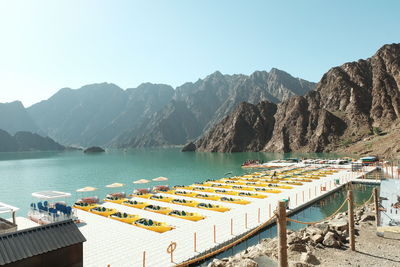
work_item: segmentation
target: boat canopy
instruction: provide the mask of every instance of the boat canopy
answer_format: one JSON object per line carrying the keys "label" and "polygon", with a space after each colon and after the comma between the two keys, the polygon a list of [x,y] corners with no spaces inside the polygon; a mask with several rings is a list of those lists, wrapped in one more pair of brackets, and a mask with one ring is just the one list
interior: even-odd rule
{"label": "boat canopy", "polygon": [[57,191],[41,191],[43,192],[38,192],[32,193],[32,196],[41,199],[46,200],[62,198],[71,197],[71,194],[69,193]]}
{"label": "boat canopy", "polygon": [[15,212],[19,210],[19,208],[12,206],[2,202],[0,202],[0,214],[2,213]]}

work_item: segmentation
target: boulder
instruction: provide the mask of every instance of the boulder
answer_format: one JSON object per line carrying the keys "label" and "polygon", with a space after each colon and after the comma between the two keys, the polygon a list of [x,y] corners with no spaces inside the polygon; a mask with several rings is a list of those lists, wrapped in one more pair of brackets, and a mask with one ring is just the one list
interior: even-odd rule
{"label": "boulder", "polygon": [[318,259],[313,254],[309,252],[305,253],[302,253],[300,259],[301,262],[304,262],[309,264],[316,265],[320,263]]}
{"label": "boulder", "polygon": [[300,237],[295,233],[290,234],[287,238],[287,242],[289,245],[295,243],[297,243],[301,242],[301,237]]}
{"label": "boulder", "polygon": [[367,214],[362,215],[360,219],[360,222],[373,221],[375,220],[375,214],[371,213],[367,213]]}
{"label": "boulder", "polygon": [[337,231],[343,231],[347,229],[348,229],[348,223],[346,219],[334,219],[329,222],[330,227],[336,230]]}
{"label": "boulder", "polygon": [[320,243],[324,240],[324,238],[321,234],[317,234],[313,236],[312,235],[311,239],[315,244]]}
{"label": "boulder", "polygon": [[291,267],[310,267],[313,266],[304,262],[290,262],[289,265]]}
{"label": "boulder", "polygon": [[332,232],[328,232],[325,236],[322,242],[322,244],[326,246],[327,247],[339,248],[340,247],[340,243],[337,239],[336,241],[335,234]]}
{"label": "boulder", "polygon": [[288,248],[289,251],[306,252],[307,250],[307,248],[305,244],[297,243],[295,243],[288,246]]}
{"label": "boulder", "polygon": [[239,262],[240,263],[234,266],[243,267],[257,267],[259,266],[258,263],[251,259],[247,259],[249,258],[245,259],[244,259]]}
{"label": "boulder", "polygon": [[322,235],[323,231],[320,229],[316,227],[307,227],[306,230],[307,233],[311,235],[315,235],[317,234]]}
{"label": "boulder", "polygon": [[207,267],[224,267],[226,266],[226,262],[224,261],[222,261],[218,259],[214,259]]}
{"label": "boulder", "polygon": [[328,232],[330,228],[329,229],[329,224],[327,223],[318,223],[320,224],[316,224],[312,227],[320,229],[322,232],[321,236],[322,234],[323,236]]}
{"label": "boulder", "polygon": [[196,151],[196,147],[197,148],[195,144],[192,142],[190,142],[184,146],[181,151],[184,152],[192,152]]}

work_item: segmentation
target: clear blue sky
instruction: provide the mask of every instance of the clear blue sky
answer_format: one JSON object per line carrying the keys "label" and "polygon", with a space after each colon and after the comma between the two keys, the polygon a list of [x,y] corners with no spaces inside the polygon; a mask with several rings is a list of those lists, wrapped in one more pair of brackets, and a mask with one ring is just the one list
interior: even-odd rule
{"label": "clear blue sky", "polygon": [[329,68],[350,61],[371,56],[378,48],[387,43],[400,42],[400,1],[337,0],[333,1],[305,0],[282,1],[194,0],[125,1],[79,0],[26,0],[0,0],[0,103],[20,99],[26,106],[49,97],[62,87],[78,88],[86,84],[100,82],[112,82],[124,88],[135,87],[143,82],[166,83],[175,87],[187,81],[195,81],[217,70],[227,74],[240,73],[249,74],[256,70],[268,70],[274,66],[299,77],[317,82]]}

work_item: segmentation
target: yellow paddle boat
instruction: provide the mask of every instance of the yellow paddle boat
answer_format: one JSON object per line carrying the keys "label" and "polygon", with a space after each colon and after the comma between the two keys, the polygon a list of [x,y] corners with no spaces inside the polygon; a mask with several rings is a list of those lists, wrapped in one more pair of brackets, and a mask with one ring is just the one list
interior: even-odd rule
{"label": "yellow paddle boat", "polygon": [[223,206],[210,204],[206,203],[200,203],[195,207],[202,209],[216,211],[221,212],[225,212],[231,210],[228,208]]}
{"label": "yellow paddle boat", "polygon": [[167,207],[163,207],[155,205],[149,205],[145,207],[144,206],[144,210],[150,211],[162,214],[165,214],[163,215],[170,213],[173,209]]}
{"label": "yellow paddle boat", "polygon": [[199,204],[198,202],[190,200],[180,199],[173,199],[171,202],[171,203],[179,205],[189,206],[190,207],[194,207]]}
{"label": "yellow paddle boat", "polygon": [[246,200],[240,199],[236,199],[228,197],[221,197],[219,200],[219,201],[231,203],[243,205],[247,205],[248,204],[252,202]]}
{"label": "yellow paddle boat", "polygon": [[115,196],[107,195],[105,199],[104,200],[104,201],[109,202],[120,204],[128,199],[124,198],[122,198]]}
{"label": "yellow paddle boat", "polygon": [[140,218],[140,219],[133,222],[133,225],[149,230],[161,233],[174,229],[173,227],[168,225],[168,224],[161,222],[154,221],[150,219]]}
{"label": "yellow paddle boat", "polygon": [[122,205],[123,205],[135,208],[142,209],[150,204],[147,204],[149,203],[133,200],[127,200],[122,203]]}
{"label": "yellow paddle boat", "polygon": [[174,189],[178,189],[191,190],[193,189],[193,186],[174,186]]}
{"label": "yellow paddle boat", "polygon": [[231,185],[219,183],[214,183],[208,186],[210,186],[216,188],[230,188],[231,186]]}
{"label": "yellow paddle boat", "polygon": [[218,194],[234,195],[238,195],[239,193],[240,192],[234,191],[229,191],[222,189],[216,189],[214,192]]}
{"label": "yellow paddle boat", "polygon": [[92,213],[103,216],[107,217],[112,214],[116,213],[118,211],[115,209],[107,208],[100,206],[96,207],[95,207],[89,210]]}
{"label": "yellow paddle boat", "polygon": [[243,192],[239,192],[238,194],[239,196],[248,197],[263,199],[268,197],[267,196],[255,193]]}
{"label": "yellow paddle boat", "polygon": [[220,197],[215,195],[201,194],[197,194],[195,197],[197,198],[209,200],[219,200],[220,198]]}
{"label": "yellow paddle boat", "polygon": [[280,192],[282,191],[278,190],[263,188],[255,188],[255,191],[269,193],[282,193]]}
{"label": "yellow paddle boat", "polygon": [[161,195],[154,195],[149,198],[149,199],[163,202],[167,202],[168,203],[172,201],[174,199],[170,197],[166,197]]}
{"label": "yellow paddle boat", "polygon": [[134,193],[128,196],[133,197],[137,197],[149,199],[152,195],[153,197],[153,194],[151,193],[144,193],[136,192],[138,193]]}
{"label": "yellow paddle boat", "polygon": [[77,209],[83,210],[85,211],[89,211],[91,209],[99,206],[99,204],[91,203],[80,202],[76,202],[73,207]]}
{"label": "yellow paddle boat", "polygon": [[198,213],[186,212],[184,211],[174,210],[167,215],[175,217],[192,221],[196,221],[203,220],[205,217]]}
{"label": "yellow paddle boat", "polygon": [[169,191],[174,193],[172,194],[183,196],[192,197],[196,195],[198,193],[186,191],[181,191],[175,190],[177,191]]}
{"label": "yellow paddle boat", "polygon": [[250,191],[254,191],[255,189],[254,187],[250,187],[238,186],[232,186],[231,188],[235,190],[241,190]]}
{"label": "yellow paddle boat", "polygon": [[287,189],[291,189],[294,187],[290,186],[281,185],[273,184],[265,184],[264,186],[271,188]]}
{"label": "yellow paddle boat", "polygon": [[135,221],[141,218],[139,217],[141,216],[130,214],[118,212],[110,215],[109,214],[109,218],[123,222],[131,224]]}
{"label": "yellow paddle boat", "polygon": [[210,188],[203,187],[197,186],[195,188],[194,186],[192,190],[197,191],[210,192],[214,192],[214,189]]}

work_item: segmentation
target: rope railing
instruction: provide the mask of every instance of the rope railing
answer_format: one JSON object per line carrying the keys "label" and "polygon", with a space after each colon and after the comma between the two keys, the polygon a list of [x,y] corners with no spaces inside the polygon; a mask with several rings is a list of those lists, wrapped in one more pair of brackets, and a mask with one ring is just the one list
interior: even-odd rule
{"label": "rope railing", "polygon": [[250,231],[246,234],[240,238],[222,247],[211,252],[201,256],[175,265],[176,267],[180,267],[187,266],[191,264],[196,263],[203,260],[218,254],[227,250],[247,239],[253,235],[273,221],[276,217],[275,215],[262,224]]}

